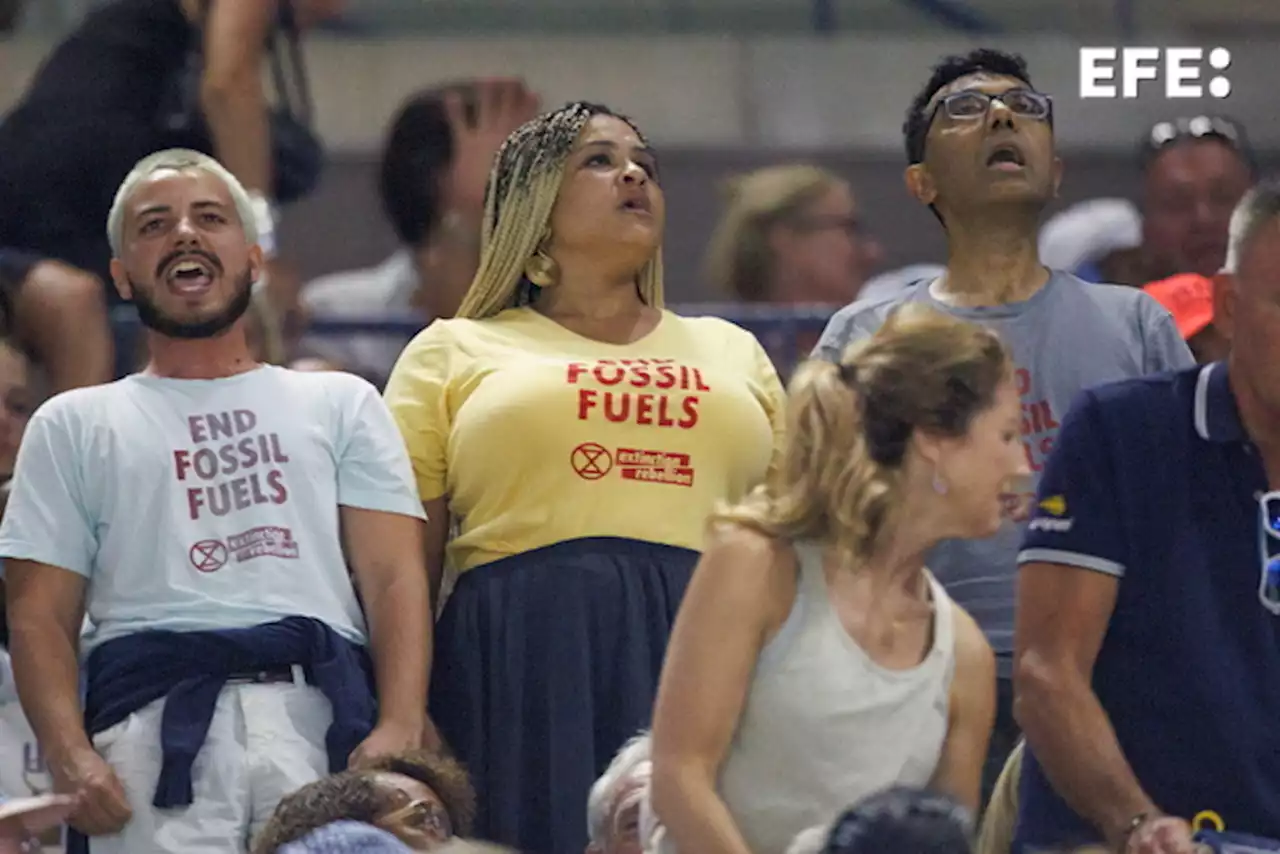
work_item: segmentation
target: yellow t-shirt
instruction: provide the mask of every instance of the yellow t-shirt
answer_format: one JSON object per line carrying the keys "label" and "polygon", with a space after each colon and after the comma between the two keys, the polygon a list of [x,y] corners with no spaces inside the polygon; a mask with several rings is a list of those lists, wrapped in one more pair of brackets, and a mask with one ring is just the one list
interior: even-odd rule
{"label": "yellow t-shirt", "polygon": [[438,320],[412,340],[394,367],[385,395],[406,442],[424,502],[446,495],[459,532],[449,546],[450,565],[459,571],[561,541],[592,536],[615,536],[701,550],[706,517],[719,500],[735,500],[763,479],[774,458],[784,419],[784,392],[767,354],[751,333],[718,318],[685,318],[666,311],[653,332],[630,345],[613,345],[582,337],[529,308],[516,308],[486,320]]}

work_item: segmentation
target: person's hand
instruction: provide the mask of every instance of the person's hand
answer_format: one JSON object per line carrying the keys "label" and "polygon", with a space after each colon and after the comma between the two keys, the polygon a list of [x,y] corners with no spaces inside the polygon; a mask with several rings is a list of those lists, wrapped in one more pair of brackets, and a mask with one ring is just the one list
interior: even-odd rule
{"label": "person's hand", "polygon": [[9,799],[0,804],[0,854],[36,854],[41,851],[41,836],[62,824],[75,809],[79,801],[76,796],[47,794],[22,798]]}
{"label": "person's hand", "polygon": [[68,821],[74,828],[89,836],[105,835],[120,832],[132,817],[132,811],[122,783],[105,759],[93,749],[87,747],[70,754],[64,762],[50,762],[50,770],[57,792],[77,795],[78,802]]}
{"label": "person's hand", "polygon": [[436,753],[440,752],[446,747],[442,737],[439,733],[430,717],[427,717],[420,742],[420,747]]}
{"label": "person's hand", "polygon": [[461,92],[449,92],[444,98],[444,106],[453,141],[453,158],[447,181],[448,190],[447,203],[462,212],[479,214],[483,209],[485,188],[495,155],[510,134],[523,124],[536,116],[540,107],[539,98],[529,90],[523,80],[514,78],[480,80],[474,84],[475,109],[474,122],[468,121],[465,95]]}
{"label": "person's hand", "polygon": [[424,718],[423,722],[415,724],[392,722],[380,722],[349,756],[348,766],[353,769],[359,769],[382,757],[417,750],[423,746],[424,732],[429,727]]}
{"label": "person's hand", "polygon": [[1198,847],[1193,838],[1193,831],[1189,823],[1180,818],[1168,816],[1159,816],[1148,819],[1136,827],[1125,842],[1124,854],[1198,854]]}

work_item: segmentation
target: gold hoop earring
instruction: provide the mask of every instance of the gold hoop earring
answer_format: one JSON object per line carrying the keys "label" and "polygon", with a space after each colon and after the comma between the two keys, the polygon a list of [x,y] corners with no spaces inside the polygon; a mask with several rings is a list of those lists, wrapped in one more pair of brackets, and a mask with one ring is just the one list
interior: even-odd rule
{"label": "gold hoop earring", "polygon": [[558,267],[555,261],[545,252],[544,244],[539,246],[535,253],[526,263],[524,269],[525,276],[531,283],[540,288],[554,287],[558,278]]}

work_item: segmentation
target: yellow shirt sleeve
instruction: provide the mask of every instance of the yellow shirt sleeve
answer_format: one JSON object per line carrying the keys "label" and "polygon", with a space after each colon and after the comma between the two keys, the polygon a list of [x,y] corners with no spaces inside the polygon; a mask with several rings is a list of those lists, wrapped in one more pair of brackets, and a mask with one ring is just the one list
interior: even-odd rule
{"label": "yellow shirt sleeve", "polygon": [[752,336],[754,348],[754,361],[753,372],[756,380],[763,392],[761,403],[769,420],[773,435],[773,447],[767,476],[771,478],[780,466],[784,444],[787,415],[787,394],[771,358],[759,341]]}
{"label": "yellow shirt sleeve", "polygon": [[409,454],[421,500],[426,502],[443,496],[447,490],[447,450],[452,421],[449,405],[449,387],[460,355],[446,322],[437,321],[417,335],[407,346],[395,364],[383,395],[400,431]]}

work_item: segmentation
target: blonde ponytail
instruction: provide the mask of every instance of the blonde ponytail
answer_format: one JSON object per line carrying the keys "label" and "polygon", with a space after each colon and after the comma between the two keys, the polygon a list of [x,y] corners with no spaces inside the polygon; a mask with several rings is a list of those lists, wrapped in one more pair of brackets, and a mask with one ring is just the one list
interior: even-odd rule
{"label": "blonde ponytail", "polygon": [[904,465],[916,430],[956,437],[964,435],[975,415],[993,404],[997,387],[1010,376],[1011,363],[1008,351],[994,332],[914,303],[893,313],[874,336],[850,347],[838,364],[815,361],[802,365],[791,382],[786,440],[781,464],[771,481],[757,488],[741,502],[715,513],[711,522],[737,524],[773,536],[793,540],[819,540],[834,547],[852,562],[864,561],[879,545],[884,533],[894,527],[903,489]]}

